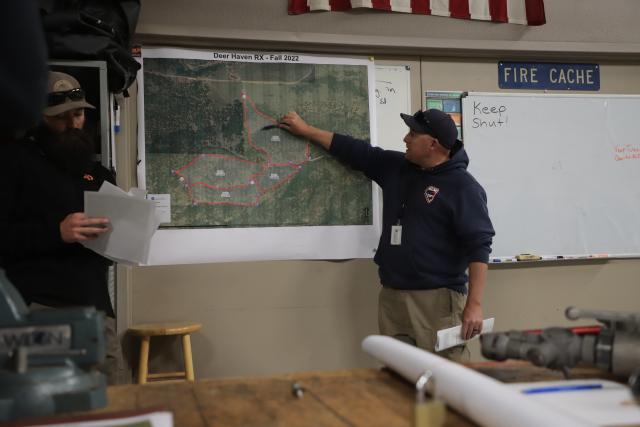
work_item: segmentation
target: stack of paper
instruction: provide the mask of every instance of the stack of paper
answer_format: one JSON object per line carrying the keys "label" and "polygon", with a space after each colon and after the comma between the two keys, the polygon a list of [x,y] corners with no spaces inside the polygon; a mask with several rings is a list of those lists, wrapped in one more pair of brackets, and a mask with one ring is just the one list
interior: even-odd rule
{"label": "stack of paper", "polygon": [[151,239],[160,224],[160,220],[156,211],[156,203],[151,200],[146,200],[144,191],[133,189],[128,193],[105,181],[98,192],[84,192],[84,211],[87,216],[94,217],[105,217],[110,220],[109,231],[94,239],[82,242],[84,246],[113,261],[130,264],[147,264]]}

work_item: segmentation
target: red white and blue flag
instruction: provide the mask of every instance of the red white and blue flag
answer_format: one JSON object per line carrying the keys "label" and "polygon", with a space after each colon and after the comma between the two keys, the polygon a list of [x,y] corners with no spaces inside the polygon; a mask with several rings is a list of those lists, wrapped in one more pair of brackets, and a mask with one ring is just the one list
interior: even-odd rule
{"label": "red white and blue flag", "polygon": [[542,25],[546,23],[543,0],[289,0],[288,14],[300,14],[313,11],[345,11],[357,8],[367,8],[393,12],[443,16],[464,19],[478,20],[502,23],[509,23],[525,25]]}

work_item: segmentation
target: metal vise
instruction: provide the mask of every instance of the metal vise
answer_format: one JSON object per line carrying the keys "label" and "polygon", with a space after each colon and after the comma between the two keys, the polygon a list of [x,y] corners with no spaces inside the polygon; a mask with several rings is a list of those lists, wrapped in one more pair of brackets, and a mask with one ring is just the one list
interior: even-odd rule
{"label": "metal vise", "polygon": [[95,409],[106,405],[106,377],[92,368],[105,360],[104,316],[93,308],[84,308],[29,311],[22,298],[0,268],[0,422],[30,416],[41,416],[64,412]]}

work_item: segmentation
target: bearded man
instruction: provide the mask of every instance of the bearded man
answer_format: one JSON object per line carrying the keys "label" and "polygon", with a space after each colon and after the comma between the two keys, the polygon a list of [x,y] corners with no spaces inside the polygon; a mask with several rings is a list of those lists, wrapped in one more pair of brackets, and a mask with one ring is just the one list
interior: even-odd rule
{"label": "bearded man", "polygon": [[121,348],[116,336],[114,312],[108,290],[108,271],[111,261],[84,247],[79,242],[94,239],[108,231],[109,222],[108,218],[90,218],[83,213],[85,191],[97,191],[105,180],[115,184],[114,175],[94,159],[94,142],[83,129],[85,124],[85,108],[95,108],[86,101],[84,92],[76,78],[64,73],[49,72],[48,99],[41,124],[21,140],[0,144],[0,198],[2,205],[0,212],[0,265],[31,309],[56,308],[79,306],[92,306],[106,314],[107,360],[101,369],[106,373],[110,384],[126,382]]}

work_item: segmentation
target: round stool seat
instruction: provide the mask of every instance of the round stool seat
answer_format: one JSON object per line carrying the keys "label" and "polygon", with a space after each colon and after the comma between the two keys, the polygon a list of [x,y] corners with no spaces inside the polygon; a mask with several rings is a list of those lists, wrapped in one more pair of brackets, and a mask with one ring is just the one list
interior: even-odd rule
{"label": "round stool seat", "polygon": [[140,324],[129,327],[129,332],[134,335],[141,336],[155,336],[178,335],[193,333],[201,329],[203,325],[200,323],[184,322],[164,322],[160,323],[156,323]]}
{"label": "round stool seat", "polygon": [[[194,373],[191,347],[190,334],[201,329],[202,323],[186,322],[159,322],[157,323],[151,323],[134,325],[128,328],[128,333],[141,337],[139,362],[138,371],[138,384],[144,384],[150,381],[162,381],[170,379],[179,378],[189,381],[194,381],[195,378]],[[177,335],[181,336],[183,355],[184,371],[156,373],[149,373],[148,367],[150,343],[152,337],[164,336]]]}

